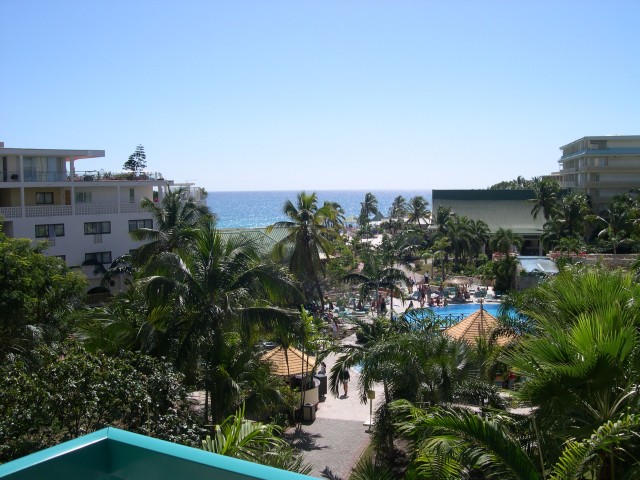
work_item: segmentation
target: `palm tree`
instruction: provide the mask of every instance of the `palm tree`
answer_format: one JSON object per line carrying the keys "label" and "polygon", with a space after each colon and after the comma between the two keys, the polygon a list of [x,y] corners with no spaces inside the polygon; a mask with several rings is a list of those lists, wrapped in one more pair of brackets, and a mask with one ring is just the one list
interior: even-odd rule
{"label": "palm tree", "polygon": [[454,214],[451,208],[443,205],[439,205],[436,214],[435,224],[437,225],[438,233],[442,235],[446,235],[447,224],[450,217]]}
{"label": "palm tree", "polygon": [[340,230],[344,227],[345,219],[345,212],[342,206],[338,202],[325,201],[321,210],[323,211],[324,217],[324,226],[330,229]]}
{"label": "palm tree", "polygon": [[[444,281],[446,277],[446,269],[448,261],[448,252],[451,246],[451,242],[448,237],[441,237],[436,240],[430,250],[429,254],[433,257],[433,261],[438,260],[441,262],[442,274],[441,281]],[[432,272],[432,278],[433,276],[433,270]]]}
{"label": "palm tree", "polygon": [[406,400],[400,400],[393,403],[391,407],[400,435],[411,443],[411,450],[415,452],[412,466],[422,473],[421,478],[456,479],[464,478],[473,479],[499,478],[513,480],[543,480],[544,476],[539,473],[537,464],[521,441],[516,430],[518,424],[517,420],[504,413],[492,414],[488,412],[484,418],[464,408],[458,407],[433,407],[425,410],[416,407]]}
{"label": "palm tree", "polygon": [[454,263],[458,268],[460,265],[462,260],[468,256],[472,249],[474,235],[473,228],[476,224],[471,224],[469,217],[454,215],[447,220],[446,228],[447,234],[454,257]]}
{"label": "palm tree", "polygon": [[498,228],[491,240],[491,245],[494,250],[503,254],[507,257],[510,253],[512,248],[514,247],[518,250],[522,247],[523,241],[522,237],[516,234],[510,229]]}
{"label": "palm tree", "polygon": [[480,220],[474,221],[472,218],[469,222],[469,228],[472,233],[470,240],[470,247],[473,254],[476,259],[484,246],[489,242],[490,238],[490,231],[488,225],[484,221]]}
{"label": "palm tree", "polygon": [[369,224],[371,215],[376,215],[378,212],[378,201],[376,196],[369,192],[365,194],[364,200],[361,204],[361,208],[358,221],[362,228],[367,228]]}
{"label": "palm tree", "polygon": [[211,392],[211,411],[214,421],[220,421],[231,402],[225,401],[234,382],[228,371],[230,358],[234,358],[234,349],[229,346],[228,333],[246,324],[276,322],[291,323],[292,313],[275,307],[274,305],[299,301],[300,297],[296,286],[282,270],[261,260],[255,242],[239,234],[225,239],[210,222],[197,231],[189,246],[176,252],[166,252],[155,257],[145,269],[146,277],[140,280],[147,287],[147,295],[151,304],[158,303],[171,306],[174,312],[170,319],[155,327],[168,331],[177,341],[176,364],[188,370],[195,365],[197,359],[202,359],[206,366],[205,383],[207,391]]}
{"label": "palm tree", "polygon": [[303,191],[297,195],[297,200],[295,205],[287,199],[283,208],[283,212],[290,220],[277,222],[266,229],[269,234],[274,228],[285,228],[288,234],[274,245],[274,255],[279,260],[286,260],[291,272],[306,284],[310,284],[310,291],[315,293],[317,299],[322,307],[324,297],[319,278],[324,274],[324,264],[321,260],[321,253],[328,258],[333,251],[333,245],[329,239],[330,233],[329,229],[325,226],[324,221],[330,215],[327,208],[317,208],[317,193],[308,194]]}
{"label": "palm tree", "polygon": [[[343,276],[343,281],[350,283],[355,283],[360,285],[360,298],[364,301],[371,291],[375,291],[375,296],[377,308],[377,313],[380,314],[378,298],[381,287],[389,290],[399,296],[402,294],[397,285],[400,283],[410,286],[409,280],[405,272],[389,264],[388,260],[382,255],[375,252],[365,251],[364,266],[362,272],[354,272]],[[391,304],[390,311],[393,308]]]}
{"label": "palm tree", "polygon": [[628,273],[593,270],[563,271],[550,282],[542,284],[532,292],[527,304],[522,305],[520,309],[535,324],[535,331],[520,342],[518,347],[504,354],[504,362],[512,366],[528,379],[515,395],[537,406],[534,414],[545,430],[578,439],[586,439],[601,425],[609,421],[614,421],[629,408],[637,410],[640,406],[640,393],[637,388],[640,377],[640,365],[637,358],[640,353],[640,338],[637,333],[640,326],[640,288]]}
{"label": "palm tree", "polygon": [[391,225],[394,234],[401,227],[403,219],[407,213],[408,208],[406,199],[402,195],[398,195],[400,196],[395,197],[389,210],[389,221]]}
{"label": "palm tree", "polygon": [[549,220],[557,205],[560,188],[557,182],[551,180],[535,178],[533,184],[533,188],[535,196],[535,199],[529,200],[534,204],[531,213],[535,221],[541,210],[545,221]]}
{"label": "palm tree", "polygon": [[282,431],[279,426],[271,424],[264,424],[246,419],[244,405],[235,414],[224,419],[222,423],[214,427],[214,437],[208,436],[202,442],[202,447],[205,451],[262,464],[285,470],[292,471],[306,475],[312,470],[311,466],[303,463],[302,456],[291,447],[281,436]]}
{"label": "palm tree", "polygon": [[389,210],[389,219],[402,220],[407,213],[408,207],[406,199],[402,195],[398,195],[400,196],[395,197]]}
{"label": "palm tree", "polygon": [[410,199],[408,203],[407,210],[408,216],[407,223],[417,223],[419,229],[421,224],[421,219],[423,219],[429,215],[428,207],[429,203],[424,197],[420,196],[415,196]]}
{"label": "palm tree", "polygon": [[215,221],[215,216],[206,205],[201,205],[189,194],[189,190],[183,187],[171,190],[169,186],[159,204],[147,198],[141,202],[141,208],[151,213],[153,217],[153,228],[139,228],[130,232],[131,237],[135,240],[148,242],[137,249],[133,259],[141,259],[143,264],[154,254],[162,252],[172,252],[186,244],[194,235],[196,229],[201,225]]}
{"label": "palm tree", "polygon": [[587,441],[568,440],[557,460],[544,458],[541,433],[529,419],[502,412],[486,412],[481,416],[461,407],[439,407],[420,409],[403,400],[394,402],[391,407],[400,435],[408,440],[414,454],[410,468],[421,473],[420,478],[458,479],[462,478],[477,479],[500,478],[507,480],[582,480],[586,478],[598,480],[617,478],[635,478],[639,470],[635,457],[637,450],[637,437],[640,430],[640,415],[626,414],[617,421],[604,423]]}

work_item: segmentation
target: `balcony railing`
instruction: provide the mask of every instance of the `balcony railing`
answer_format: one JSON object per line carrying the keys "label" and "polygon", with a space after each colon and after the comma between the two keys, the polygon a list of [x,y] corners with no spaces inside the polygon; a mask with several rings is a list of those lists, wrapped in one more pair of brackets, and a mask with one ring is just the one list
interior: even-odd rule
{"label": "balcony railing", "polygon": [[[81,171],[76,171],[72,179],[69,172],[50,171],[40,172],[27,171],[24,175],[24,182],[87,182],[120,181],[160,181],[164,180],[163,175],[158,172],[142,172],[135,174],[128,172]],[[17,182],[21,181],[21,174],[17,171],[0,172],[0,182]]]}
{"label": "balcony railing", "polygon": [[38,217],[61,216],[65,216],[72,215],[72,207],[68,205],[42,205],[40,206],[31,206],[25,207],[25,211],[26,217]]}
{"label": "balcony railing", "polygon": [[139,203],[129,203],[127,204],[121,204],[120,207],[120,213],[136,213],[144,211],[141,208]]}
{"label": "balcony railing", "polygon": [[3,182],[16,182],[20,181],[20,177],[19,172],[15,171],[3,171],[0,176],[0,180]]}
{"label": "balcony railing", "polygon": [[[136,174],[129,172],[116,172],[94,171],[76,171],[73,180],[75,182],[91,182],[114,181],[134,181],[157,180],[164,180],[163,175],[158,172],[140,172]],[[71,177],[67,177],[67,181],[71,181]]]}
{"label": "balcony railing", "polygon": [[21,218],[22,216],[22,207],[0,207],[0,216],[4,217],[5,219],[12,218]]}
{"label": "balcony railing", "polygon": [[[139,204],[121,204],[119,209],[117,204],[75,204],[75,215],[97,215],[127,213],[138,213],[143,211]],[[69,205],[39,205],[37,206],[29,206],[25,207],[25,216],[29,217],[68,216],[72,215],[72,207]],[[23,214],[23,207],[0,207],[0,216],[6,219],[15,218],[22,218]]]}
{"label": "balcony railing", "polygon": [[118,213],[118,204],[76,204],[75,210],[77,215],[96,214],[113,214]]}

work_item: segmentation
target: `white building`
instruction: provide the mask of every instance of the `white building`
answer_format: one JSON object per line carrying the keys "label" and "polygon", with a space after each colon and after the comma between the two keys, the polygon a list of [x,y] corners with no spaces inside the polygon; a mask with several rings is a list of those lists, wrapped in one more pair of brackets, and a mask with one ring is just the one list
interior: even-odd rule
{"label": "white building", "polygon": [[581,138],[561,147],[562,155],[559,161],[560,167],[560,186],[573,192],[584,193],[590,195],[595,212],[607,208],[615,194],[628,193],[631,189],[640,188],[640,135],[626,136],[589,136]]}
{"label": "white building", "polygon": [[[173,181],[166,180],[158,173],[143,173],[135,176],[131,173],[114,173],[101,171],[81,171],[76,168],[80,159],[105,157],[105,150],[72,150],[5,148],[4,143],[0,142],[0,214],[4,233],[11,237],[31,238],[35,241],[47,240],[50,245],[45,254],[63,258],[69,266],[80,266],[84,263],[94,261],[102,264],[107,268],[114,259],[140,246],[141,242],[132,241],[128,232],[142,227],[153,228],[153,219],[150,213],[141,209],[140,202],[145,198],[160,200],[168,187],[174,185]],[[93,274],[95,266],[84,266],[83,270],[89,279],[91,288],[99,285],[102,276]],[[200,193],[198,189],[193,189],[194,194]],[[111,285],[117,288],[121,285]]]}

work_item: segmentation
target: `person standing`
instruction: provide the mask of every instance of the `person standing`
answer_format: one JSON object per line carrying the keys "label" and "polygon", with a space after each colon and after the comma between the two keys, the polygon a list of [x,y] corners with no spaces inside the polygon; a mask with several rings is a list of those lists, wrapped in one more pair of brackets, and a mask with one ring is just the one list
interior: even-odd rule
{"label": "person standing", "polygon": [[341,370],[340,374],[339,379],[342,383],[344,391],[344,398],[348,398],[348,386],[350,378],[349,368],[345,368]]}

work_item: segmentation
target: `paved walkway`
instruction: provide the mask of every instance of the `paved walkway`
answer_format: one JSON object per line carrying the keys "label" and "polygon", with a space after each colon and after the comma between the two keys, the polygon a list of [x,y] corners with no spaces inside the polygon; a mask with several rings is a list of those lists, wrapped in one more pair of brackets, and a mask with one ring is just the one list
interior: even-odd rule
{"label": "paved walkway", "polygon": [[[370,442],[370,435],[367,431],[369,420],[369,403],[361,404],[357,387],[359,378],[359,373],[351,368],[348,397],[344,396],[341,388],[341,397],[336,397],[328,393],[324,401],[319,404],[315,421],[311,423],[303,423],[299,430],[291,429],[287,432],[287,436],[294,446],[303,450],[305,461],[313,466],[312,476],[321,478],[326,476],[327,468],[337,478],[345,480],[349,478],[352,469]],[[382,389],[380,385],[376,389],[376,398],[373,406],[374,411],[382,397]],[[335,361],[335,356],[331,355],[325,361],[329,372]],[[355,342],[355,334],[342,340],[343,343]]]}

